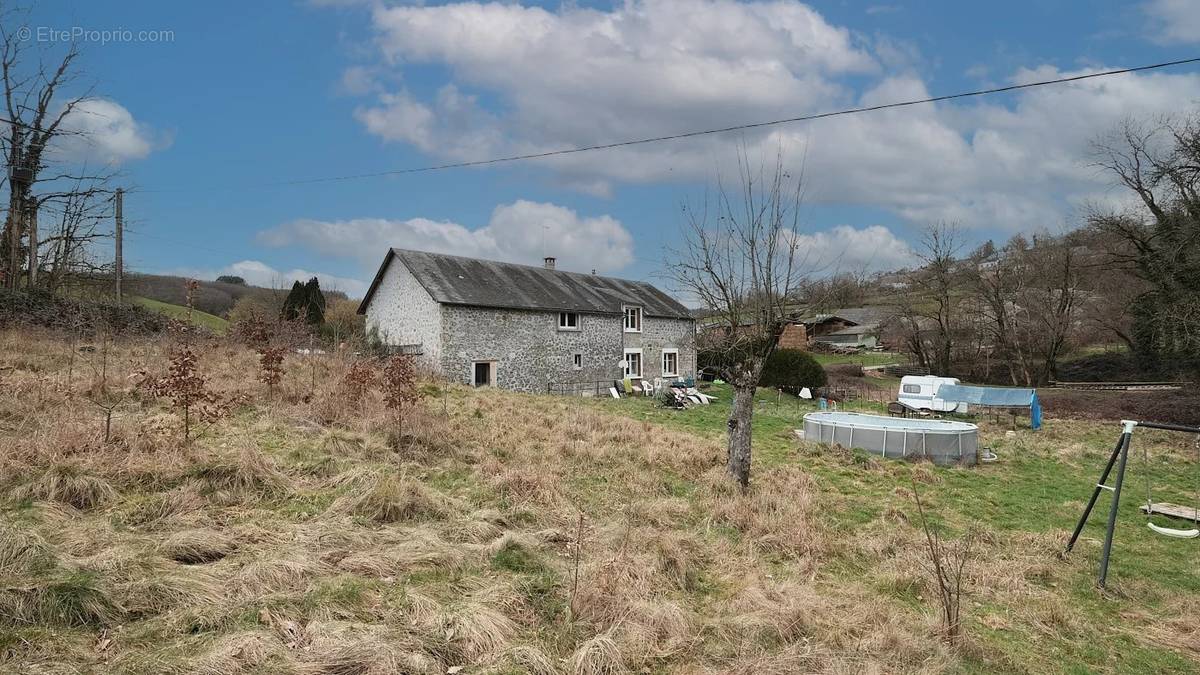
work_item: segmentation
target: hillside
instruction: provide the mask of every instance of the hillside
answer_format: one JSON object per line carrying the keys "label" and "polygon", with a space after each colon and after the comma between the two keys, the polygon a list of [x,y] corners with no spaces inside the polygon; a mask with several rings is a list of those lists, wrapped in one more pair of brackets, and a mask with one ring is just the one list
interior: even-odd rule
{"label": "hillside", "polygon": [[[102,398],[101,359],[120,365],[107,384],[118,391],[133,371],[166,372],[160,344],[134,343],[81,352],[68,368],[71,343],[38,333],[0,331],[0,494],[4,495],[0,534],[0,671],[230,673],[510,673],[1075,672],[1196,672],[1199,581],[1194,543],[1156,538],[1136,517],[1137,498],[1123,503],[1108,597],[1092,588],[1101,526],[1094,522],[1073,557],[1059,561],[1058,552],[1113,439],[1116,424],[1050,419],[1039,434],[984,422],[982,442],[996,449],[1002,461],[975,469],[941,469],[796,442],[790,432],[812,404],[765,391],[756,412],[754,484],[744,494],[724,477],[721,406],[666,411],[650,399],[580,400],[426,384],[426,397],[398,428],[375,391],[356,403],[345,383],[347,356],[287,357],[283,382],[271,392],[257,379],[257,355],[218,339],[195,347],[208,386],[233,407],[196,414],[196,439],[183,443],[180,418],[167,401],[128,391],[105,442],[103,414],[87,397]],[[977,531],[976,561],[969,565],[963,643],[953,648],[942,641],[911,494],[916,486],[948,537]],[[1194,488],[1195,460],[1189,439],[1149,433],[1141,436],[1160,493],[1182,499]]]}
{"label": "hillside", "polygon": [[[170,304],[143,297],[133,297],[132,302],[137,305],[176,320],[183,321],[189,317],[189,309],[185,306]],[[224,334],[228,329],[230,323],[226,319],[198,310],[191,310],[190,315],[193,322],[202,327],[216,334]]]}
{"label": "hillside", "polygon": [[[276,289],[206,280],[198,280],[199,286],[194,298],[194,308],[218,317],[226,317],[237,301],[245,296],[254,296],[265,304],[281,307],[289,289]],[[183,306],[187,305],[186,277],[163,275],[135,274],[128,277],[126,291],[132,295],[153,300],[170,305]],[[347,297],[343,292],[322,289],[327,300]]]}

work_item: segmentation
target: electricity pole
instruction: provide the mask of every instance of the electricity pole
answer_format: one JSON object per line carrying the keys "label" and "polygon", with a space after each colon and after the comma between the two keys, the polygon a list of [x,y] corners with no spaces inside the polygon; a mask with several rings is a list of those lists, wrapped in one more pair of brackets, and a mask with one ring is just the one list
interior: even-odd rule
{"label": "electricity pole", "polygon": [[116,303],[120,304],[122,300],[123,262],[123,188],[117,188],[115,192],[115,286]]}
{"label": "electricity pole", "polygon": [[26,225],[28,232],[29,243],[28,254],[28,266],[27,287],[32,292],[36,287],[38,267],[38,215],[37,200],[30,198],[26,200],[27,208],[26,212]]}

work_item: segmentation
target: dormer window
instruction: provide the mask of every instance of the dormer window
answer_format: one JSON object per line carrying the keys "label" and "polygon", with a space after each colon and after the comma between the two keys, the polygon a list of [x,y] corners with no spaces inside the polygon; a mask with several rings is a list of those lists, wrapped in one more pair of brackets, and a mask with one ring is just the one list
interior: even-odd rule
{"label": "dormer window", "polygon": [[624,332],[642,332],[642,309],[639,307],[632,307],[628,306],[624,308]]}
{"label": "dormer window", "polygon": [[579,330],[579,317],[578,313],[572,312],[559,312],[559,321],[558,326],[559,330],[568,331],[575,331]]}

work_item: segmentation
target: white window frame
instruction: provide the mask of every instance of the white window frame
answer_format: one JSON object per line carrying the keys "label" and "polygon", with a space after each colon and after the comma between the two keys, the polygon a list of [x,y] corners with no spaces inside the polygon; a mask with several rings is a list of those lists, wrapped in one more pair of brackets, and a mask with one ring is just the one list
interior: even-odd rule
{"label": "white window frame", "polygon": [[[496,360],[476,360],[471,362],[471,369],[469,377],[469,381],[472,387],[480,388],[481,387],[493,387],[497,386],[497,379],[498,369]],[[485,385],[480,385],[476,379],[476,367],[482,364],[487,364],[490,383]]]}
{"label": "white window frame", "polygon": [[[630,379],[642,379],[644,370],[643,351],[641,348],[624,348],[623,377]],[[629,356],[636,353],[637,357],[638,368],[636,374],[632,373],[630,369],[630,365]]]}
{"label": "white window frame", "polygon": [[[563,311],[558,313],[558,330],[563,331],[580,331],[580,315],[576,312],[567,312]],[[573,317],[574,321],[574,325],[569,325],[568,317]]]}
{"label": "white window frame", "polygon": [[573,368],[576,370],[582,370],[582,353],[574,353],[573,358]]}
{"label": "white window frame", "polygon": [[[629,333],[642,333],[643,312],[641,306],[624,306],[623,317],[624,332]],[[636,318],[633,322],[630,317]],[[634,324],[631,328],[631,323]]]}
{"label": "white window frame", "polygon": [[[676,348],[663,348],[661,358],[662,377],[679,377],[679,350]],[[674,355],[675,368],[669,371],[667,367],[667,355]]]}

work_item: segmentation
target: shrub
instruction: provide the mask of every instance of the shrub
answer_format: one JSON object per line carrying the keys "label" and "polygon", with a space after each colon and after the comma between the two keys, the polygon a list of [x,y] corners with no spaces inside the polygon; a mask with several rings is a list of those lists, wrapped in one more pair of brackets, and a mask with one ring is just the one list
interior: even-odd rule
{"label": "shrub", "polygon": [[817,388],[826,385],[827,379],[825,371],[812,355],[804,351],[789,349],[777,349],[766,362],[760,382],[762,386],[778,388],[785,391],[796,392],[803,388]]}
{"label": "shrub", "polygon": [[73,331],[96,332],[107,330],[124,335],[145,334],[155,334],[163,331],[167,322],[162,316],[135,305],[116,305],[63,298],[42,290],[28,291],[15,291],[0,289],[0,325],[26,325]]}

